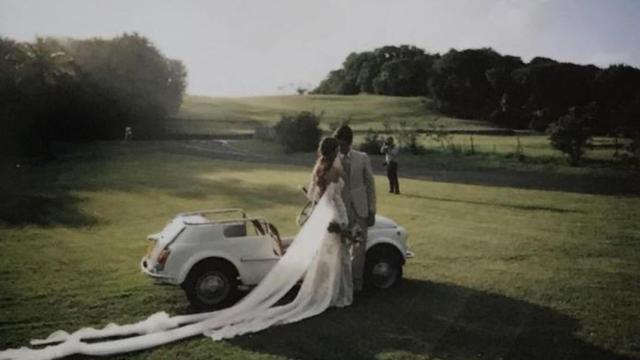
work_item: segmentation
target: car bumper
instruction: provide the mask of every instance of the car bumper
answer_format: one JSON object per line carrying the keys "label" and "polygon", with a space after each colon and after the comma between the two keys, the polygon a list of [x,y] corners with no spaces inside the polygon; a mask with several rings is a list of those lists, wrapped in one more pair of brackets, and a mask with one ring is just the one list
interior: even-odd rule
{"label": "car bumper", "polygon": [[170,276],[158,273],[153,270],[148,268],[149,260],[147,256],[146,256],[141,259],[140,264],[141,271],[146,275],[154,279],[155,283],[162,284],[176,284],[176,281]]}

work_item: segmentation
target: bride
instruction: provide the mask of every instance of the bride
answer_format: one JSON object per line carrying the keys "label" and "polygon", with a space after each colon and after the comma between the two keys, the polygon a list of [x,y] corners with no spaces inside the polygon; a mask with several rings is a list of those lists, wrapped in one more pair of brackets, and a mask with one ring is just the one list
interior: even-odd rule
{"label": "bride", "polygon": [[[273,326],[296,322],[320,314],[330,306],[343,307],[350,305],[353,299],[353,289],[350,257],[345,238],[341,235],[346,229],[348,222],[346,209],[341,197],[341,190],[344,185],[340,175],[342,171],[340,162],[337,158],[339,145],[335,138],[327,137],[321,141],[308,195],[317,205],[285,254],[256,288],[234,306],[223,310],[206,313],[170,317],[164,312],[157,313],[138,323],[123,325],[110,324],[101,329],[83,328],[71,334],[61,331],[54,332],[46,340],[32,340],[32,345],[59,343],[39,349],[23,348],[0,351],[0,359],[54,359],[74,354],[95,355],[108,355],[141,350],[201,334],[216,340],[231,338],[239,335],[260,331]],[[302,284],[294,300],[287,304],[275,306],[277,302],[301,280]],[[123,339],[87,343],[88,339],[96,339],[129,336]]]}

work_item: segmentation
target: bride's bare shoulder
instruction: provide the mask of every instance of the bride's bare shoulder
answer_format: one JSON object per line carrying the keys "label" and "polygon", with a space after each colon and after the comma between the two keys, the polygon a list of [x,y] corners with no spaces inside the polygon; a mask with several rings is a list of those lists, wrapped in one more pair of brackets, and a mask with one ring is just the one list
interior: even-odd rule
{"label": "bride's bare shoulder", "polygon": [[337,192],[339,193],[344,185],[344,183],[341,177],[339,175],[338,177],[331,182],[330,182],[329,186],[333,188],[335,192]]}
{"label": "bride's bare shoulder", "polygon": [[341,174],[339,169],[335,168],[331,168],[327,173],[326,177],[329,183],[335,183],[339,182],[341,178]]}

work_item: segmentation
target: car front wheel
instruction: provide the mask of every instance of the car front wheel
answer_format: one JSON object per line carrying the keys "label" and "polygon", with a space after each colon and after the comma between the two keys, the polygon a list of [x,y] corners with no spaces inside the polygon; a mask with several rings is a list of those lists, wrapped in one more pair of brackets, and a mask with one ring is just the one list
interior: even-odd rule
{"label": "car front wheel", "polygon": [[397,285],[402,277],[402,259],[397,250],[389,246],[378,246],[369,250],[366,255],[364,279],[366,287],[370,289],[388,289]]}
{"label": "car front wheel", "polygon": [[230,264],[224,261],[213,259],[199,263],[192,268],[182,285],[183,288],[189,301],[194,308],[201,311],[207,311],[224,308],[229,306],[236,302],[238,298],[238,277],[236,269]]}

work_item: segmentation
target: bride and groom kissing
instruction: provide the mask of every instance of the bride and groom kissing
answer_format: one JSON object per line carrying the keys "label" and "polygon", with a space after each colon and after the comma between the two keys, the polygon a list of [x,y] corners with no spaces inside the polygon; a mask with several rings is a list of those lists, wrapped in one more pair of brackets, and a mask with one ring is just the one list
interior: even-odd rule
{"label": "bride and groom kissing", "polygon": [[[244,334],[257,332],[273,326],[296,322],[319,314],[331,307],[344,307],[352,304],[354,292],[362,291],[366,248],[367,228],[375,223],[376,203],[374,179],[369,159],[366,154],[351,149],[353,134],[348,125],[343,125],[330,137],[323,138],[319,145],[317,160],[312,172],[308,196],[317,205],[285,253],[257,286],[234,306],[214,312],[169,317],[166,312],[159,312],[138,323],[119,325],[111,323],[102,329],[83,328],[71,334],[59,330],[49,336],[60,343],[37,349],[23,348],[0,351],[0,359],[55,359],[75,354],[94,355],[110,355],[142,350],[199,335],[208,336],[214,340],[227,339]],[[299,283],[299,289],[293,300],[281,305],[280,300]],[[357,237],[344,236],[348,233],[360,233]],[[31,343],[49,343],[45,340]],[[105,340],[114,337],[121,337],[115,340]]]}
{"label": "bride and groom kissing", "polygon": [[[357,292],[361,291],[363,287],[364,261],[365,263],[367,233],[366,229],[374,224],[376,211],[376,198],[373,174],[369,158],[366,154],[352,149],[353,133],[349,125],[343,125],[335,131],[334,137],[325,138],[321,141],[318,152],[318,160],[313,171],[311,189],[322,187],[326,188],[325,182],[335,182],[338,189],[334,201],[338,222],[332,222],[328,230],[333,233],[338,233],[349,230],[356,235],[350,245],[352,258],[351,268],[353,273],[353,289]],[[310,200],[317,202],[323,191],[310,191]],[[342,241],[346,243],[344,235]]]}

